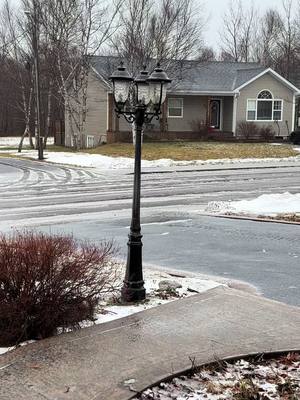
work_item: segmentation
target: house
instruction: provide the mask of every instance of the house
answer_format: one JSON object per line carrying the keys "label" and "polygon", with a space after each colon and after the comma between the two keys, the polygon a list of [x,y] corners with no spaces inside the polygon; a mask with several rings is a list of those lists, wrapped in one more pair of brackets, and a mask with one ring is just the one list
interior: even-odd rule
{"label": "house", "polygon": [[[206,62],[186,61],[181,73],[181,78],[173,79],[172,85],[168,90],[167,99],[163,105],[161,118],[145,127],[145,133],[153,138],[170,140],[175,139],[200,139],[207,127],[216,139],[242,137],[239,127],[241,122],[253,122],[259,128],[269,126],[278,138],[287,138],[290,132],[294,130],[297,119],[296,112],[296,101],[299,94],[299,89],[270,68],[266,68],[254,63],[214,62]],[[82,147],[94,147],[102,142],[131,141],[131,126],[122,118],[118,118],[115,113],[109,77],[120,61],[113,57],[96,56],[92,58],[92,65],[88,83],[87,98],[87,113],[83,136],[81,140]],[[66,117],[65,145],[71,146],[70,132]]]}

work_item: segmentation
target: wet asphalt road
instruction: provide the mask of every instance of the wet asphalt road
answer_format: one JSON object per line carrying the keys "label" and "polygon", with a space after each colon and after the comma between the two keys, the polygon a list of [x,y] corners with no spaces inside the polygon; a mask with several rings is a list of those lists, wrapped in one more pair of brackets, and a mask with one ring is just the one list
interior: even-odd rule
{"label": "wet asphalt road", "polygon": [[[204,216],[199,213],[209,201],[232,200],[255,197],[263,193],[299,192],[300,186],[299,174],[300,167],[277,168],[218,171],[200,171],[155,173],[143,174],[142,224],[145,263],[246,281],[255,286],[267,297],[300,306],[300,226],[237,220]],[[0,159],[0,216],[1,230],[5,232],[26,227],[52,232],[72,233],[75,237],[97,241],[111,237],[119,244],[121,255],[126,256],[126,244],[130,215],[132,188],[132,174],[128,171],[115,171],[101,172],[91,169],[81,169],[20,160]]]}

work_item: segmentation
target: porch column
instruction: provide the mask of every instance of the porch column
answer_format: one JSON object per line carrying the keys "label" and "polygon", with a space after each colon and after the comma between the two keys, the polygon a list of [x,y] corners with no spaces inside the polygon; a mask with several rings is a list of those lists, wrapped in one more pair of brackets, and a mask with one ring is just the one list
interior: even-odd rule
{"label": "porch column", "polygon": [[232,131],[234,136],[236,136],[236,126],[237,120],[236,122],[237,116],[237,105],[239,93],[235,93],[233,99],[233,109],[232,126]]}
{"label": "porch column", "polygon": [[107,130],[108,132],[112,132],[113,130],[113,95],[110,93],[108,93],[108,112],[107,116],[108,120],[107,125]]}

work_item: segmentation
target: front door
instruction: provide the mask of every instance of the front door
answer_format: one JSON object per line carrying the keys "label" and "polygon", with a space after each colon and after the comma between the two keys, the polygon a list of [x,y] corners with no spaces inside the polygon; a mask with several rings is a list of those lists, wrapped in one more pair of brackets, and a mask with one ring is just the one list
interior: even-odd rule
{"label": "front door", "polygon": [[211,127],[215,128],[216,129],[220,129],[220,120],[221,100],[217,99],[212,99],[214,100],[210,100],[210,107],[209,105],[210,111],[210,120],[209,122]]}

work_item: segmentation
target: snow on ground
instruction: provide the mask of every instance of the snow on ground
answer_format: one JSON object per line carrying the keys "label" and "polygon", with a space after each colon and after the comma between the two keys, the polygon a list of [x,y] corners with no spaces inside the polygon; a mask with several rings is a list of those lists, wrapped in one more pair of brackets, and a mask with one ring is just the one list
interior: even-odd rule
{"label": "snow on ground", "polygon": [[[17,147],[19,144],[21,138],[18,136],[14,137],[0,137],[0,150],[1,148],[2,147]],[[28,146],[29,144],[29,139],[27,136],[24,140],[23,144],[24,146]],[[54,139],[53,137],[49,137],[47,141],[49,145],[54,143]]]}
{"label": "snow on ground", "polygon": [[[166,272],[159,270],[147,268],[144,268],[144,277],[147,296],[147,300],[138,304],[124,305],[110,299],[103,301],[99,304],[99,311],[95,316],[96,320],[93,322],[82,322],[82,328],[90,326],[94,324],[99,324],[131,315],[135,313],[149,309],[169,302],[187,297],[196,293],[201,293],[221,285],[225,285],[222,283],[213,281],[197,275],[184,273],[180,276],[175,277]],[[159,282],[164,281],[164,280],[175,281],[182,286],[174,291],[174,293],[169,292],[159,291]],[[14,349],[16,347],[0,347],[0,355],[5,353]],[[120,275],[120,285],[123,277],[124,270]],[[29,341],[27,342],[21,343],[21,345],[25,345],[33,341]]]}
{"label": "snow on ground", "polygon": [[283,193],[277,194],[265,194],[251,200],[247,200],[224,202],[220,201],[214,202],[210,202],[204,211],[219,214],[231,213],[234,214],[243,214],[258,215],[275,216],[279,214],[296,214],[300,213],[300,193],[294,194],[287,192]]}
{"label": "snow on ground", "polygon": [[[112,157],[95,154],[64,152],[49,152],[45,151],[44,155],[47,161],[54,163],[84,167],[92,167],[100,169],[133,169],[134,161],[132,158],[120,157]],[[162,159],[149,161],[147,160],[142,160],[142,168],[163,168],[175,166],[190,166],[213,165],[234,164],[247,163],[276,162],[300,162],[300,154],[299,156],[279,158],[266,158],[262,159],[252,158],[239,159],[241,158],[231,159],[192,160],[190,161],[177,161],[170,159]],[[21,155],[22,157],[33,158],[37,158],[36,150],[23,150]],[[19,157],[20,153],[8,149],[6,152]]]}
{"label": "snow on ground", "polygon": [[219,366],[203,367],[200,371],[189,376],[181,376],[173,379],[169,382],[162,383],[158,386],[148,389],[135,399],[146,400],[167,400],[171,399],[190,400],[249,400],[253,399],[270,400],[293,400],[300,399],[300,382],[299,378],[300,370],[300,357],[298,353],[291,354],[266,361],[262,360],[258,362],[253,361],[239,360],[233,363],[220,363]]}

